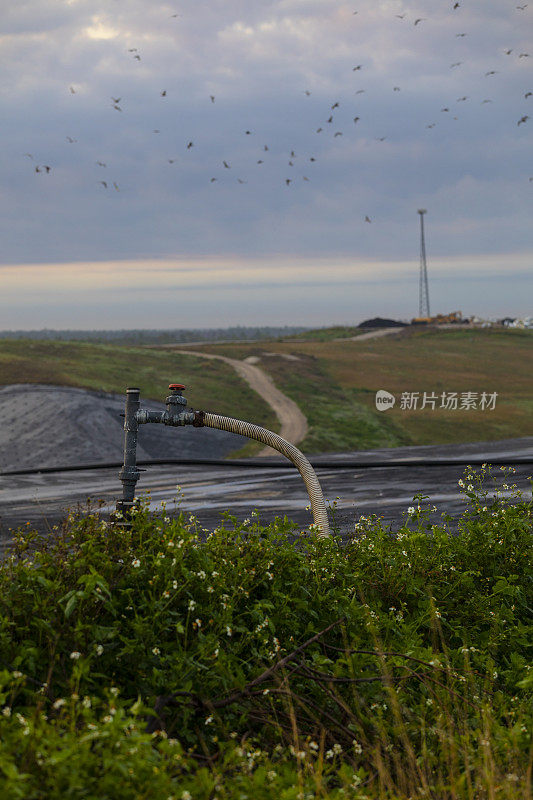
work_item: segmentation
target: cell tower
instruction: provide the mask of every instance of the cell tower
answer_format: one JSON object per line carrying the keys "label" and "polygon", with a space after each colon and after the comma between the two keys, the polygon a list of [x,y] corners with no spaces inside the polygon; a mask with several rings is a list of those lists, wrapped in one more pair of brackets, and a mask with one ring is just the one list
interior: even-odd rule
{"label": "cell tower", "polygon": [[424,230],[424,224],[423,219],[427,209],[419,209],[418,213],[420,216],[420,263],[419,286],[419,317],[430,317],[430,310],[428,282]]}

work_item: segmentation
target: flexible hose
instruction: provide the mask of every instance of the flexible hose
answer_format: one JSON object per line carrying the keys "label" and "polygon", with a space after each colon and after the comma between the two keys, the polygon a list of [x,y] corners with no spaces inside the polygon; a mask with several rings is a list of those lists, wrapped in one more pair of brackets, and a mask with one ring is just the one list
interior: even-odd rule
{"label": "flexible hose", "polygon": [[304,481],[309,497],[315,525],[317,526],[317,535],[322,538],[330,537],[330,532],[328,518],[323,493],[314,469],[305,457],[296,447],[280,436],[259,426],[240,420],[205,412],[198,412],[196,426],[202,425],[242,435],[259,441],[273,448],[288,458],[298,469]]}

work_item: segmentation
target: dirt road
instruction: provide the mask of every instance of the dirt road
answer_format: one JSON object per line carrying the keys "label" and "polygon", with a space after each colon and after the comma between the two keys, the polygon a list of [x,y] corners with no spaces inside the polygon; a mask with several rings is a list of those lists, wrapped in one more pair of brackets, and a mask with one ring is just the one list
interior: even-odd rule
{"label": "dirt road", "polygon": [[[254,391],[258,393],[273,410],[280,422],[280,428],[279,435],[296,445],[304,439],[308,430],[307,420],[295,402],[280,391],[269,376],[262,370],[253,364],[223,356],[196,351],[188,350],[175,350],[174,352],[206,358],[222,360],[232,367],[249,385]],[[258,455],[271,455],[275,452],[269,447],[265,447]]]}

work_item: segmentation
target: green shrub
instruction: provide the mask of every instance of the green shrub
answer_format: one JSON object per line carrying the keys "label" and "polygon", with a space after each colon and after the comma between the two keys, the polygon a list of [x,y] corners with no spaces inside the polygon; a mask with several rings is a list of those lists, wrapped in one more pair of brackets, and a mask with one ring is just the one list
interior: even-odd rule
{"label": "green shrub", "polygon": [[487,493],[488,467],[476,474],[470,471],[462,482],[469,504],[455,531],[447,519],[435,525],[422,497],[416,498],[403,526],[393,534],[376,518],[360,518],[351,540],[317,540],[286,518],[264,527],[256,514],[240,526],[230,515],[215,532],[201,529],[194,517],[153,515],[140,506],[130,526],[109,525],[96,514],[72,517],[49,539],[21,531],[0,569],[0,796],[12,798],[249,798],[367,797],[372,798],[520,798],[526,794],[532,673],[527,651],[531,641],[531,501]]}

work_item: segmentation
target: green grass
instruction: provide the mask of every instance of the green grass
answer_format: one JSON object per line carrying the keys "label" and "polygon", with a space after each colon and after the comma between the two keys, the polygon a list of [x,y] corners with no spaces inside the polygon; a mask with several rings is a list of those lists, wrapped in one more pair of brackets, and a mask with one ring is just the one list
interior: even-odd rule
{"label": "green grass", "polygon": [[263,527],[256,514],[240,526],[229,514],[224,525],[211,533],[198,528],[195,518],[173,520],[138,509],[131,527],[111,527],[97,516],[72,517],[47,540],[23,530],[0,568],[0,797],[29,800],[47,798],[179,798],[183,800],[252,800],[312,798],[374,800],[517,800],[528,796],[531,764],[531,544],[532,504],[520,497],[488,499],[486,491],[494,485],[489,468],[464,476],[468,507],[453,535],[445,517],[437,525],[419,497],[394,537],[375,519],[360,518],[349,541],[315,539],[286,519]]}
{"label": "green grass", "polygon": [[[402,329],[395,335],[358,342],[274,342],[267,344],[214,346],[204,349],[238,358],[255,355],[260,357],[259,366],[271,375],[280,389],[296,401],[309,420],[310,430],[302,448],[307,452],[316,452],[407,445],[445,444],[531,436],[531,404],[533,396],[533,375],[529,366],[533,355],[533,331],[487,329],[469,330]],[[399,401],[401,392],[445,392],[498,392],[495,411],[402,410]],[[395,408],[384,413],[375,409],[375,391],[385,389],[395,394],[397,401]],[[289,361],[282,357],[286,354],[296,355],[301,361]],[[277,353],[278,357],[261,357],[265,350]]]}
{"label": "green grass", "polygon": [[306,331],[283,338],[279,341],[320,341],[320,342],[353,337],[368,332],[368,329],[362,329],[358,327],[348,326],[331,326],[331,327],[315,329]]}
{"label": "green grass", "polygon": [[269,406],[225,363],[158,349],[77,342],[22,340],[1,340],[0,345],[0,385],[28,383],[69,386],[120,394],[129,386],[138,386],[141,390],[141,400],[165,400],[170,381],[186,384],[185,394],[191,407],[225,415],[244,418],[274,430],[279,430],[278,421]]}

